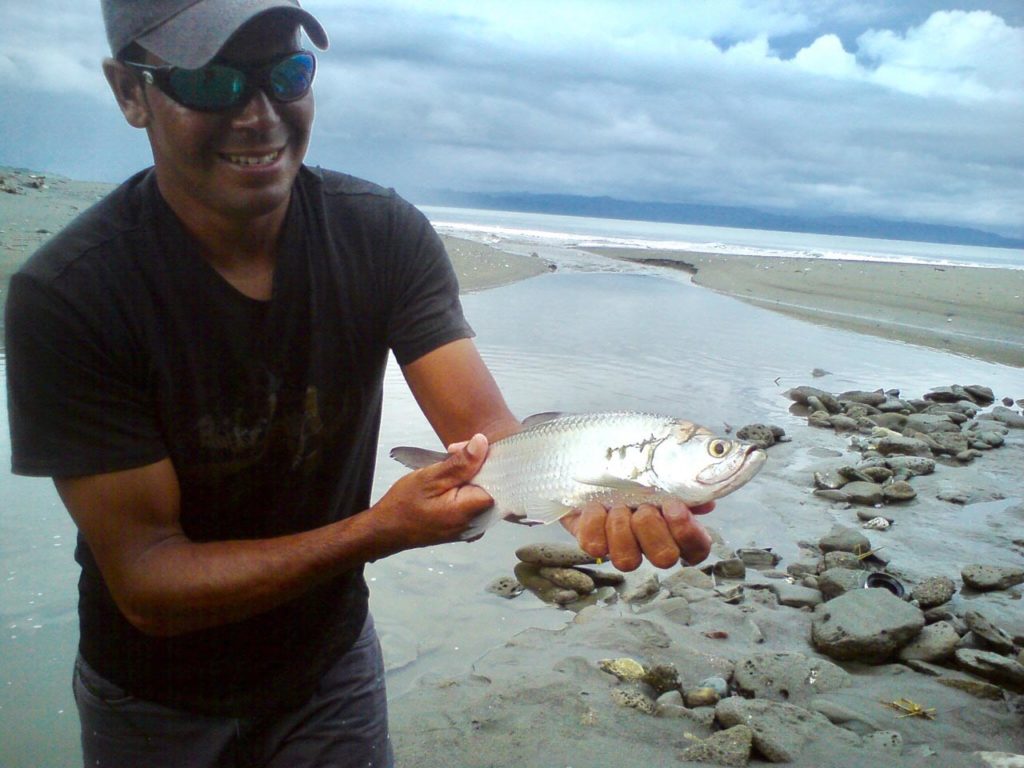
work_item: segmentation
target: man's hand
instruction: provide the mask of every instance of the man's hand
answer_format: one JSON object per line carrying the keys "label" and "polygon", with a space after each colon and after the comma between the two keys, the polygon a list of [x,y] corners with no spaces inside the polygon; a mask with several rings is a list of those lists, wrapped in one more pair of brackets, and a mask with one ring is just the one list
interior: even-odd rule
{"label": "man's hand", "polygon": [[645,556],[654,565],[660,568],[670,568],[682,559],[691,564],[701,562],[708,556],[711,546],[710,536],[693,516],[710,512],[714,507],[714,501],[691,509],[678,500],[669,500],[660,507],[648,504],[640,505],[635,511],[621,505],[608,508],[598,502],[590,502],[562,519],[563,526],[576,537],[581,548],[595,558],[609,558],[619,571],[631,571],[637,569]]}
{"label": "man's hand", "polygon": [[389,549],[393,552],[459,540],[472,521],[493,504],[493,500],[483,489],[467,483],[477,474],[488,453],[487,437],[478,433],[471,440],[449,445],[447,459],[405,475],[369,510]]}

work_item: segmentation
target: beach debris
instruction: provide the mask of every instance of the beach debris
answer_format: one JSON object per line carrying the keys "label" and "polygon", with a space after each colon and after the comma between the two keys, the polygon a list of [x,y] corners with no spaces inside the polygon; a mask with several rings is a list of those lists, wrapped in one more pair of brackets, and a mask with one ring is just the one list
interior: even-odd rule
{"label": "beach debris", "polygon": [[[524,421],[524,430],[492,443],[485,463],[471,482],[485,489],[496,502],[462,535],[466,540],[477,537],[500,518],[525,524],[552,523],[592,499],[606,504],[621,503],[631,507],[675,497],[694,507],[725,495],[746,484],[762,467],[766,458],[764,451],[748,443],[719,437],[704,427],[680,419],[649,414],[620,412],[576,415],[539,414]],[[446,459],[447,454],[399,446],[391,450],[392,457],[414,470]]]}
{"label": "beach debris", "polygon": [[889,707],[897,710],[901,712],[898,718],[915,717],[931,720],[935,720],[935,708],[926,708],[907,698],[902,698],[888,701],[882,699],[882,703]]}
{"label": "beach debris", "polygon": [[891,521],[885,517],[877,516],[863,523],[862,528],[866,529],[883,531],[888,530],[891,526]]}

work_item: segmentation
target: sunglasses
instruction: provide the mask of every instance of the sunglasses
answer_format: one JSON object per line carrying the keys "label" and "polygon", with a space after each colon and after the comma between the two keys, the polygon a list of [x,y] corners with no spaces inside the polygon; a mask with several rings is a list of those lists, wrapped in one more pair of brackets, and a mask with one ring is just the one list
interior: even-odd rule
{"label": "sunglasses", "polygon": [[141,71],[143,81],[157,87],[170,98],[189,109],[205,112],[225,111],[248,103],[257,89],[262,89],[271,100],[283,103],[295,101],[305,96],[311,88],[316,68],[316,58],[311,52],[303,50],[282,55],[266,61],[247,65],[228,64],[214,62],[197,69],[186,69],[173,66],[157,66],[128,61],[122,63]]}

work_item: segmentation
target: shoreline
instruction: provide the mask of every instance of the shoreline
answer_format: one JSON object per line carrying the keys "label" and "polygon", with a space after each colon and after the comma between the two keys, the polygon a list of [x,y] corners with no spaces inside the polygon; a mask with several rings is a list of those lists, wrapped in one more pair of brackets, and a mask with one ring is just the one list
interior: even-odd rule
{"label": "shoreline", "polygon": [[585,251],[630,262],[680,269],[690,273],[695,284],[792,317],[843,329],[897,340],[1016,367],[1024,366],[1024,270],[889,262],[834,260],[622,248],[589,248]]}

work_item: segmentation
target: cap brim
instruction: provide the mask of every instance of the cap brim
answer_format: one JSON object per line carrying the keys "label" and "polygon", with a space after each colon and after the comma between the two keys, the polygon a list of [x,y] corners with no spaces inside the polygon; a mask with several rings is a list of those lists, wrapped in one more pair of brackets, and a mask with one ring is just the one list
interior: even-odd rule
{"label": "cap brim", "polygon": [[325,30],[313,15],[288,0],[251,0],[229,3],[219,2],[217,13],[210,13],[206,0],[201,0],[164,23],[136,39],[139,44],[171,65],[191,69],[202,67],[209,62],[241,27],[256,17],[269,11],[284,11],[296,19],[315,46],[323,51],[330,44]]}

